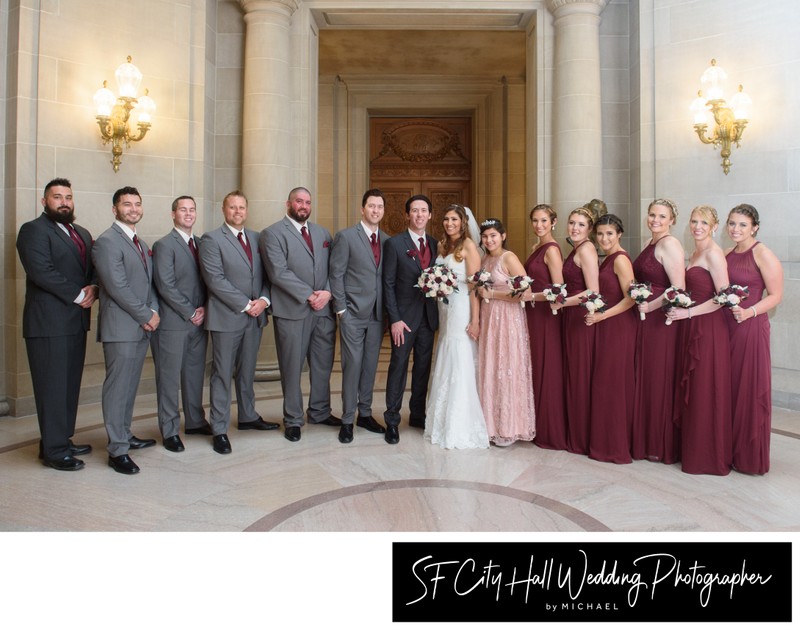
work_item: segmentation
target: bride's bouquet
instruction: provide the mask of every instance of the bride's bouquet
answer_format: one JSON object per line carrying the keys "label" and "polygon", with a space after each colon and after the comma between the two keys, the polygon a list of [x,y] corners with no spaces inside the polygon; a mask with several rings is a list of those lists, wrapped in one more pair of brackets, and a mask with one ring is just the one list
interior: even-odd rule
{"label": "bride's bouquet", "polygon": [[[671,285],[664,294],[664,303],[662,308],[665,312],[672,308],[689,308],[696,303],[690,297],[691,293],[687,291]],[[664,323],[669,326],[673,322],[668,317]]]}
{"label": "bride's bouquet", "polygon": [[[533,279],[526,275],[518,275],[510,278],[509,282],[511,289],[510,294],[513,298],[519,296],[532,286],[533,282]],[[525,304],[522,300],[519,305],[524,308]]]}
{"label": "bride's bouquet", "polygon": [[[566,301],[567,293],[566,284],[562,284],[554,283],[555,284],[550,284],[545,287],[542,292],[546,300],[551,304],[556,303],[562,304]],[[556,316],[559,310],[551,308],[552,314]]]}
{"label": "bride's bouquet", "polygon": [[[474,290],[477,297],[478,294],[478,289],[481,287],[490,287],[494,284],[491,279],[491,273],[485,269],[481,269],[474,273],[468,280],[469,283],[474,285],[475,289]],[[484,298],[485,303],[489,302],[488,298]]]}
{"label": "bride's bouquet", "polygon": [[415,286],[421,289],[424,297],[435,298],[447,304],[449,303],[448,296],[455,292],[458,292],[457,279],[454,271],[444,264],[440,263],[431,266],[423,270]]}
{"label": "bride's bouquet", "polygon": [[[652,289],[651,284],[646,282],[640,283],[632,281],[629,289],[628,294],[636,303],[638,305],[645,303],[652,294]],[[640,312],[640,318],[643,322],[646,317],[646,313]]]}
{"label": "bride's bouquet", "polygon": [[732,308],[735,306],[739,306],[743,300],[749,296],[749,290],[747,286],[743,286],[734,284],[722,289],[715,295],[713,299],[715,303],[725,307]]}

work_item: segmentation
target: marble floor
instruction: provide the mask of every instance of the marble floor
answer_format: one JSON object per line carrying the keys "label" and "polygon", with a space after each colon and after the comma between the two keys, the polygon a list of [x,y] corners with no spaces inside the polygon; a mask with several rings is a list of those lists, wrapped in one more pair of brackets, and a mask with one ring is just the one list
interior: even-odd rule
{"label": "marble floor", "polygon": [[[800,412],[773,409],[772,468],[766,477],[732,473],[725,477],[686,475],[676,466],[637,462],[623,466],[601,463],[574,454],[540,449],[529,443],[476,451],[446,451],[425,442],[419,429],[408,427],[404,416],[399,445],[388,446],[381,436],[356,427],[354,443],[343,445],[337,441],[338,428],[306,425],[299,443],[288,443],[282,432],[230,431],[233,453],[224,456],[214,453],[208,436],[185,436],[186,452],[173,454],[160,445],[153,395],[141,395],[135,404],[134,432],[138,437],[159,439],[158,446],[131,453],[142,473],[131,477],[114,473],[107,465],[100,404],[82,405],[75,441],[92,443],[94,452],[84,457],[86,469],[71,474],[43,467],[37,458],[38,433],[35,417],[0,419],[0,532],[0,554],[27,567],[32,553],[47,558],[48,549],[67,544],[84,552],[101,566],[114,560],[126,563],[134,573],[143,569],[136,554],[115,555],[120,543],[152,546],[161,557],[176,545],[191,563],[180,570],[183,577],[219,566],[220,558],[209,552],[207,565],[197,566],[198,559],[219,540],[225,547],[221,566],[228,566],[228,558],[249,578],[286,588],[283,578],[253,568],[252,562],[275,563],[310,589],[315,580],[293,561],[299,550],[305,564],[315,557],[326,558],[322,571],[362,581],[375,561],[379,579],[387,580],[391,541],[419,539],[422,531],[426,540],[677,540],[755,539],[794,540],[800,527]],[[262,382],[255,385],[259,411],[265,420],[281,420],[280,383]],[[383,352],[379,369],[374,416],[381,420],[388,353]],[[331,380],[335,414],[340,413],[338,369]],[[232,536],[236,532],[275,532],[265,537]],[[355,556],[358,568],[345,568]]]}

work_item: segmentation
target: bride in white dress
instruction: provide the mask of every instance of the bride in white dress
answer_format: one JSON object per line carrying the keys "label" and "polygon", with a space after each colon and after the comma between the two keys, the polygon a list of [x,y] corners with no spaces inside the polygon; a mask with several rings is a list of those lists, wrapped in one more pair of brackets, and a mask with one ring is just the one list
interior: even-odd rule
{"label": "bride in white dress", "polygon": [[480,255],[475,241],[469,237],[472,227],[477,234],[477,226],[471,212],[460,205],[452,205],[446,209],[443,222],[447,239],[439,244],[439,255],[436,262],[445,264],[455,272],[458,280],[458,291],[451,294],[446,305],[443,301],[438,302],[439,328],[433,373],[427,404],[425,438],[444,448],[489,448],[489,439],[477,388],[477,337],[479,330],[479,301],[466,280],[480,269]]}

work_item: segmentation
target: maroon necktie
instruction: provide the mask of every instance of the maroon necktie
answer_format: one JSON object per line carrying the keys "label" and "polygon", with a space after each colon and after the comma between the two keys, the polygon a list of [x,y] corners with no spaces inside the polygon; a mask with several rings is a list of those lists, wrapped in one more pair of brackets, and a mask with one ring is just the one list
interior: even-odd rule
{"label": "maroon necktie", "polygon": [[242,247],[246,254],[250,264],[252,269],[253,264],[251,246],[250,248],[249,242],[246,242],[242,232],[239,232],[237,237]]}
{"label": "maroon necktie", "polygon": [[420,263],[423,268],[427,267],[430,261],[427,250],[425,244],[425,239],[420,236],[419,241]]}
{"label": "maroon necktie", "polygon": [[71,224],[66,224],[66,225],[70,238],[75,244],[78,249],[83,268],[86,269],[87,260],[86,259],[86,248],[85,244],[77,232]]}
{"label": "maroon necktie", "polygon": [[377,235],[374,233],[370,236],[372,250],[375,261],[376,267],[380,262],[380,246],[377,239]]}
{"label": "maroon necktie", "polygon": [[301,234],[307,245],[312,253],[314,252],[314,249],[311,237],[305,225],[301,227]]}
{"label": "maroon necktie", "polygon": [[133,242],[134,244],[137,248],[140,254],[143,263],[147,268],[146,260],[143,249],[141,246],[140,242],[137,235],[135,233],[133,237]]}
{"label": "maroon necktie", "polygon": [[199,267],[200,264],[198,251],[193,237],[190,237],[188,242],[189,248],[191,252],[194,257],[196,263]]}

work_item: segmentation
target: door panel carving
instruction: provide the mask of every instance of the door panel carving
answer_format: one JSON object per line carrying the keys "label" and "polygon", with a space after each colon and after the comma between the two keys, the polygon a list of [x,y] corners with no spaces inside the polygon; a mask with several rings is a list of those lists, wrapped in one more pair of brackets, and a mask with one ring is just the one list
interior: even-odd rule
{"label": "door panel carving", "polygon": [[382,226],[386,232],[393,235],[406,229],[405,202],[413,194],[424,194],[432,200],[433,217],[429,230],[439,239],[443,236],[441,221],[444,208],[453,203],[470,204],[472,167],[471,158],[472,147],[471,138],[472,119],[468,117],[450,118],[393,118],[373,117],[370,121],[370,186],[382,189],[386,197],[386,211]]}

